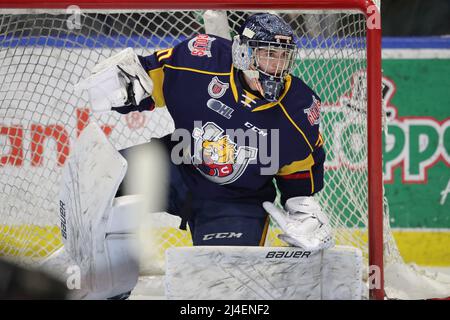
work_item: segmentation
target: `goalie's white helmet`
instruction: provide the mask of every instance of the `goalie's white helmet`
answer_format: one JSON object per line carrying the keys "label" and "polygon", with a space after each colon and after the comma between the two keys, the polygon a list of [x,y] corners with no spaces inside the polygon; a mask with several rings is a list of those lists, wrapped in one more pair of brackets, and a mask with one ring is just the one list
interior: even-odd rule
{"label": "goalie's white helmet", "polygon": [[297,51],[297,47],[294,41],[294,33],[292,29],[283,19],[276,15],[265,13],[259,13],[251,16],[244,22],[239,31],[239,34],[234,37],[232,50],[233,56],[233,63],[236,68],[244,71],[254,70],[258,72],[258,78],[262,86],[264,94],[264,98],[269,101],[276,101],[279,97],[283,89],[286,76],[292,71]]}

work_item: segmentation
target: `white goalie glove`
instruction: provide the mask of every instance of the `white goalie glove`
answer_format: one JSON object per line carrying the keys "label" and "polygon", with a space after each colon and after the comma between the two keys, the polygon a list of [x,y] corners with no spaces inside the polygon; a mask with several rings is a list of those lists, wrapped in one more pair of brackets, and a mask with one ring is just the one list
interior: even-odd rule
{"label": "white goalie glove", "polygon": [[299,247],[309,251],[314,251],[329,248],[333,246],[334,242],[332,234],[332,230],[327,217],[323,212],[319,204],[315,201],[313,197],[295,197],[287,200],[285,206],[285,210],[279,208],[270,202],[264,202],[263,205],[264,208],[276,222],[284,233],[279,235],[280,239],[293,246]]}
{"label": "white goalie glove", "polygon": [[133,105],[137,106],[142,100],[150,96],[153,90],[153,83],[150,77],[142,66],[136,54],[132,48],[128,48],[101,62],[94,67],[90,76],[75,85],[75,91],[88,90],[89,99],[93,111],[99,112],[104,111],[109,111],[114,107],[120,107],[129,105]]}

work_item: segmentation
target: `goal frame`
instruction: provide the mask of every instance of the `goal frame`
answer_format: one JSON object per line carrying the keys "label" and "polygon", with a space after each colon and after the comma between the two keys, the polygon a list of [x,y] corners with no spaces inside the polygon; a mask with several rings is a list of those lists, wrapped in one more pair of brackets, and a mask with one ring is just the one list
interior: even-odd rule
{"label": "goal frame", "polygon": [[376,282],[379,286],[375,288],[369,288],[369,298],[374,299],[384,299],[383,250],[383,189],[382,166],[382,131],[381,44],[381,20],[379,11],[372,0],[225,0],[134,0],[127,2],[116,0],[103,1],[99,0],[46,0],[42,1],[32,0],[0,0],[0,9],[63,9],[73,5],[79,6],[81,10],[96,9],[187,9],[244,10],[260,9],[295,10],[354,10],[358,11],[366,16],[366,21],[375,21],[373,26],[366,25],[367,88],[367,93],[368,167],[368,237],[369,259],[369,272],[376,270],[373,274],[369,274],[369,279],[379,276]]}

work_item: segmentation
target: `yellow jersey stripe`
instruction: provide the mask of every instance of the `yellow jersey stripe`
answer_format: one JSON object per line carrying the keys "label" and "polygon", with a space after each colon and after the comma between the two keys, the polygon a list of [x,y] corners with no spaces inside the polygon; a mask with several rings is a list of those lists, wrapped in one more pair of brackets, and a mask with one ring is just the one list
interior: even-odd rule
{"label": "yellow jersey stripe", "polygon": [[170,48],[168,49],[164,49],[156,51],[156,54],[158,57],[166,53],[171,49],[172,49],[174,48]]}
{"label": "yellow jersey stripe", "polygon": [[303,160],[295,161],[289,164],[282,167],[277,174],[278,175],[280,176],[289,175],[297,172],[310,170],[311,168],[315,163],[315,162],[313,157],[311,153],[308,157]]}
{"label": "yellow jersey stripe", "polygon": [[314,192],[314,180],[313,175],[312,168],[310,168],[310,172],[311,186],[311,194],[315,193]]}
{"label": "yellow jersey stripe", "polygon": [[157,53],[158,61],[161,62],[161,60],[169,58],[172,54],[173,52],[173,48],[171,48],[169,49],[160,51]]}
{"label": "yellow jersey stripe", "polygon": [[230,75],[230,73],[228,72],[224,73],[216,72],[211,72],[197,69],[184,67],[173,66],[168,64],[164,64],[165,67],[172,69],[178,70],[189,71],[198,73],[211,75],[226,76]]}
{"label": "yellow jersey stripe", "polygon": [[313,148],[307,138],[305,134],[300,128],[293,120],[287,112],[284,106],[280,102],[279,104],[283,111],[285,115],[293,125],[300,133],[301,134],[308,145],[312,153],[313,149]]}
{"label": "yellow jersey stripe", "polygon": [[166,105],[165,100],[163,93],[163,88],[164,76],[163,67],[161,67],[149,71],[148,73],[153,82],[153,89],[152,96],[154,100],[156,108],[157,107],[163,107]]}
{"label": "yellow jersey stripe", "polygon": [[255,112],[265,110],[273,107],[277,105],[278,103],[278,101],[274,101],[276,102],[270,102],[272,103],[265,104],[253,109],[251,112]]}
{"label": "yellow jersey stripe", "polygon": [[230,74],[230,83],[231,89],[236,103],[237,101],[238,103],[238,95],[236,85],[234,79],[234,69],[232,64]]}
{"label": "yellow jersey stripe", "polygon": [[[165,106],[165,101],[162,88],[163,87],[164,75],[163,69],[166,67],[172,69],[179,70],[188,71],[205,74],[214,75],[228,75],[231,73],[219,73],[211,72],[190,68],[173,66],[165,63],[162,67],[150,70],[148,73],[152,80],[154,85],[152,96],[155,102],[156,107],[161,107]],[[159,61],[168,57],[172,54],[173,48],[169,49],[160,51],[161,55],[158,59]]]}
{"label": "yellow jersey stripe", "polygon": [[259,246],[264,246],[265,244],[265,242],[269,226],[269,216],[267,216],[261,239],[259,243]]}
{"label": "yellow jersey stripe", "polygon": [[[253,100],[256,100],[260,98],[256,96],[250,92],[244,89],[244,92],[247,97]],[[250,101],[245,101],[248,102]]]}
{"label": "yellow jersey stripe", "polygon": [[315,145],[315,147],[321,147],[324,143],[322,135],[319,133],[319,135]]}

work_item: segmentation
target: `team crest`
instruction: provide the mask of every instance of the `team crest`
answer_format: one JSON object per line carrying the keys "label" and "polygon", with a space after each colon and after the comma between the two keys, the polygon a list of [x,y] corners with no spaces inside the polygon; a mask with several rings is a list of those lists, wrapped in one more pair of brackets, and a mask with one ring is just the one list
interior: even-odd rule
{"label": "team crest", "polygon": [[211,81],[209,85],[208,86],[208,92],[211,97],[217,99],[223,96],[228,88],[229,88],[229,85],[230,84],[221,82],[217,77],[216,75]]}
{"label": "team crest", "polygon": [[304,110],[304,113],[308,115],[307,116],[308,120],[311,125],[311,126],[319,124],[320,120],[320,108],[321,102],[313,96],[312,97],[313,101],[310,107]]}
{"label": "team crest", "polygon": [[237,146],[233,141],[231,141],[228,135],[224,135],[224,130],[212,122],[208,122],[201,128],[195,128],[192,135],[195,140],[194,155],[192,158],[192,162],[202,175],[208,179],[220,185],[227,184],[234,182],[243,174],[251,160],[256,159],[257,152],[257,148]]}
{"label": "team crest", "polygon": [[192,39],[188,42],[188,47],[191,53],[191,55],[201,57],[205,56],[209,57],[213,56],[211,54],[211,50],[212,42],[217,39],[206,34],[202,34]]}

